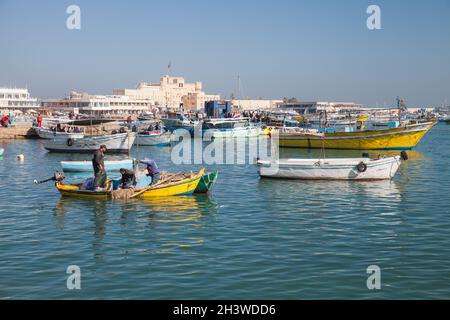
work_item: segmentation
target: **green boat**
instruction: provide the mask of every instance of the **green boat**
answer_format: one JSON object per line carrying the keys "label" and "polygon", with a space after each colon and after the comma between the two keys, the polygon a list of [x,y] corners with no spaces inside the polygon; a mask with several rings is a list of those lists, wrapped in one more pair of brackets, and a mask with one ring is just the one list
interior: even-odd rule
{"label": "green boat", "polygon": [[195,193],[199,193],[204,194],[208,193],[216,182],[218,177],[218,171],[214,171],[216,172],[207,173],[203,175],[197,187],[194,192]]}

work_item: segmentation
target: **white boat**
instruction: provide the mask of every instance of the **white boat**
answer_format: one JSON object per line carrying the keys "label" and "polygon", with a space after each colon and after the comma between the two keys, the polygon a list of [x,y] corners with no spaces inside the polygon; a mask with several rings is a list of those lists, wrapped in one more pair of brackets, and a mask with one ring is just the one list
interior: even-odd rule
{"label": "white boat", "polygon": [[136,136],[132,131],[128,133],[122,133],[102,136],[86,137],[78,139],[67,138],[69,139],[58,138],[50,140],[45,140],[44,146],[48,151],[52,152],[75,153],[90,153],[99,149],[100,145],[106,145],[109,153],[128,153],[134,143]]}
{"label": "white boat", "polygon": [[[61,161],[61,166],[64,172],[92,172],[93,168],[92,161]],[[126,159],[124,160],[118,160],[106,161],[104,162],[106,171],[118,171],[122,168],[129,169],[133,168],[133,159]]]}
{"label": "white boat", "polygon": [[0,148],[0,157],[3,156],[4,152],[4,149],[2,148]]}
{"label": "white boat", "polygon": [[178,129],[185,129],[193,132],[194,128],[195,128],[200,125],[200,122],[196,120],[192,120],[187,117],[182,113],[178,112],[169,112],[166,114],[166,118],[162,118],[160,119],[164,125],[164,127],[168,129],[170,131],[174,131]]}
{"label": "white boat", "polygon": [[142,132],[138,133],[136,140],[136,144],[138,145],[145,146],[166,146],[170,145],[171,139],[171,133],[169,132],[157,131],[152,131],[150,132]]}
{"label": "white boat", "polygon": [[402,153],[402,156],[389,157],[376,159],[362,158],[308,159],[283,159],[275,161],[269,161],[259,160],[258,164],[260,176],[270,178],[294,179],[307,180],[388,180],[393,178],[399,168],[402,159],[407,159],[406,153]]}
{"label": "white boat", "polygon": [[43,139],[48,139],[61,138],[70,139],[68,138],[76,139],[83,138],[84,134],[82,133],[68,132],[59,132],[55,131],[45,128],[39,127],[35,127],[34,129],[38,136]]}
{"label": "white boat", "polygon": [[257,137],[263,133],[261,127],[256,126],[249,124],[248,120],[243,118],[238,119],[210,119],[204,120],[203,125],[203,134],[213,138],[234,138]]}

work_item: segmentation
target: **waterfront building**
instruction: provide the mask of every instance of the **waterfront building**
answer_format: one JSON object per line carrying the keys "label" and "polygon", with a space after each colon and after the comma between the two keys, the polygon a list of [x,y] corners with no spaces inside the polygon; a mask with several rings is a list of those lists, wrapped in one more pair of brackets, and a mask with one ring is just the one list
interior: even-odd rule
{"label": "waterfront building", "polygon": [[283,102],[282,100],[274,100],[252,99],[232,99],[231,103],[232,103],[233,108],[240,110],[266,110],[275,109],[279,107]]}
{"label": "waterfront building", "polygon": [[0,87],[0,113],[6,113],[19,110],[25,112],[23,111],[33,110],[39,108],[40,104],[36,98],[31,98],[30,94],[26,88],[10,88]]}
{"label": "waterfront building", "polygon": [[206,94],[203,92],[195,92],[193,93],[187,93],[189,94],[183,96],[182,99],[182,106],[184,110],[195,111],[199,111],[204,109],[205,107],[205,103],[209,101],[219,101],[221,100],[220,95],[210,95]]}
{"label": "waterfront building", "polygon": [[202,83],[198,81],[194,83],[187,83],[183,77],[174,77],[166,75],[160,78],[160,83],[149,83],[143,82],[139,83],[135,89],[114,89],[112,94],[125,96],[136,99],[147,99],[157,106],[173,108],[181,108],[189,110],[196,110],[203,109],[205,101],[221,99],[219,95],[207,95],[202,90]]}
{"label": "waterfront building", "polygon": [[133,98],[128,96],[114,95],[91,95],[87,93],[80,93],[72,91],[68,97],[53,99],[42,99],[42,109],[48,111],[70,111],[76,113],[81,113],[95,115],[110,115],[133,114],[138,114],[144,112],[150,112],[154,106],[150,100],[146,99]]}
{"label": "waterfront building", "polygon": [[331,113],[340,112],[352,112],[357,111],[363,109],[363,105],[353,102],[335,102],[313,101],[307,101],[303,102],[281,103],[279,108],[286,110],[290,110],[295,111],[301,114],[313,114],[318,113],[322,111],[326,111]]}

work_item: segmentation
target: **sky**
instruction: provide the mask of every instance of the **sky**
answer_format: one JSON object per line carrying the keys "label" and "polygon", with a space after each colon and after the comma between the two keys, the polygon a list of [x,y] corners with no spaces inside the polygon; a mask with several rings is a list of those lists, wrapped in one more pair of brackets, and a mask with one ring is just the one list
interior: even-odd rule
{"label": "sky", "polygon": [[[275,99],[292,96],[304,101],[354,101],[369,106],[394,106],[397,95],[404,98],[408,106],[439,106],[450,103],[450,0],[411,1],[405,0],[321,0],[246,0],[96,1],[74,0],[68,1],[0,0],[0,86],[27,87],[34,97],[43,98],[64,97],[72,90],[97,94],[112,94],[113,88],[133,88],[141,81],[158,82],[160,77],[168,73],[168,62],[172,64],[171,75],[182,76],[189,82],[202,81],[207,94],[238,95],[238,75],[241,80],[241,97]],[[79,5],[81,12],[81,30],[70,30],[66,27],[67,7],[72,4]],[[381,30],[367,29],[367,7],[373,3],[381,8]]]}

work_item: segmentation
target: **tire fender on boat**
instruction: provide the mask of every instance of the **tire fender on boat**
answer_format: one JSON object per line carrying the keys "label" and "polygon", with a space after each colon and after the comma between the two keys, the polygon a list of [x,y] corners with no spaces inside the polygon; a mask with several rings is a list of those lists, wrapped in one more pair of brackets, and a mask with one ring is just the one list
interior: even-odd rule
{"label": "tire fender on boat", "polygon": [[409,159],[408,156],[407,152],[405,151],[401,151],[400,156],[402,160],[407,161]]}
{"label": "tire fender on boat", "polygon": [[70,138],[68,139],[67,140],[67,146],[72,146],[73,144],[73,140],[74,139]]}
{"label": "tire fender on boat", "polygon": [[365,164],[365,163],[361,161],[357,166],[356,169],[357,167],[358,172],[362,173],[367,171],[367,164]]}

